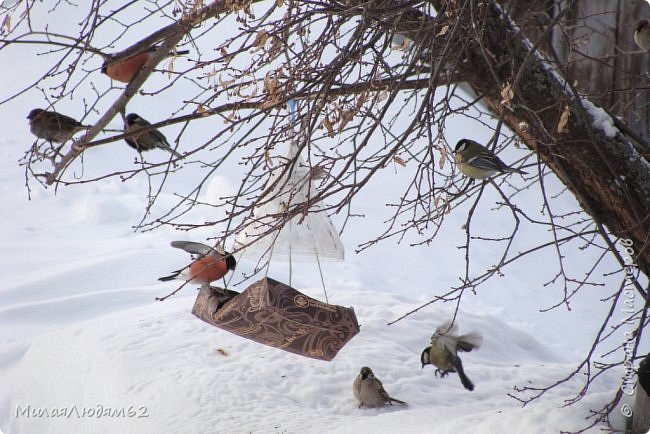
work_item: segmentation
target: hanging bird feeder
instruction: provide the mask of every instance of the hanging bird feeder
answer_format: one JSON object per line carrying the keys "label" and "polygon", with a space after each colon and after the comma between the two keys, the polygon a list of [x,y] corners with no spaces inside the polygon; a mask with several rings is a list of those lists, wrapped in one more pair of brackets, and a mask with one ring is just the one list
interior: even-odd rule
{"label": "hanging bird feeder", "polygon": [[287,209],[305,204],[316,191],[312,182],[315,178],[298,153],[299,148],[297,142],[298,131],[295,127],[283,161],[293,162],[290,171],[281,166],[274,168],[265,187],[268,199],[253,209],[247,225],[236,236],[235,249],[242,256],[254,256],[259,260],[266,256],[269,264],[271,259],[288,262],[290,280],[288,285],[266,277],[253,284],[241,293],[205,286],[201,288],[192,312],[203,321],[259,343],[320,360],[332,360],[338,352],[360,329],[353,309],[321,302],[305,295],[291,287],[291,265],[293,260],[314,262],[318,264],[326,300],[327,296],[320,260],[343,261],[344,251],[341,240],[330,219],[324,212],[317,212],[319,204],[311,205],[309,213],[294,216],[280,225],[279,220]]}
{"label": "hanging bird feeder", "polygon": [[342,347],[360,330],[353,308],[327,304],[306,296],[290,286],[267,277],[253,284],[241,293],[205,286],[201,288],[192,311],[194,315],[209,324],[259,343],[304,356],[321,360],[331,361]]}

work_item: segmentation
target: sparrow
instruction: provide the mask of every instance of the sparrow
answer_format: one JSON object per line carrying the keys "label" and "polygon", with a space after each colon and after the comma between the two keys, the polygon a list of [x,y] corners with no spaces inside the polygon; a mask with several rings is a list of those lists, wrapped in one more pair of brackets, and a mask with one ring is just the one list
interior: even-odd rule
{"label": "sparrow", "polygon": [[51,111],[36,108],[31,110],[27,117],[30,124],[30,131],[36,136],[54,143],[62,143],[70,139],[73,135],[79,131],[91,128],[68,116]]}
{"label": "sparrow", "polygon": [[[125,83],[129,83],[136,75],[149,58],[159,47],[157,46],[153,46],[143,52],[136,54],[125,59],[115,59],[110,56],[106,59],[100,71],[113,79]],[[174,56],[188,54],[189,50],[181,50],[183,51],[170,52],[168,56]]]}
{"label": "sparrow", "polygon": [[385,390],[380,380],[376,379],[372,370],[368,367],[362,367],[358,375],[353,383],[353,391],[355,398],[360,402],[359,409],[363,406],[372,407],[376,407],[383,406],[387,403],[392,406],[393,402],[406,406],[407,403],[389,396]]}
{"label": "sparrow", "polygon": [[634,36],[634,40],[639,47],[646,51],[650,51],[650,20],[646,19],[641,19],[636,22]]}
{"label": "sparrow", "polygon": [[[133,148],[140,152],[151,150],[158,148],[171,152],[175,157],[179,158],[183,156],[174,150],[170,145],[164,135],[157,129],[153,129],[148,131],[125,138],[126,143]],[[126,124],[124,130],[125,134],[151,125],[152,124],[134,113],[129,113],[126,118]]]}
{"label": "sparrow", "polygon": [[449,321],[437,328],[431,338],[431,345],[423,350],[421,354],[421,358],[422,368],[429,364],[436,366],[435,374],[443,377],[452,372],[457,372],[463,385],[467,390],[472,391],[474,386],[470,379],[465,375],[461,360],[457,355],[457,351],[469,352],[479,348],[482,343],[482,336],[475,332],[457,336],[457,325],[453,324]]}
{"label": "sparrow", "polygon": [[514,168],[508,166],[498,157],[491,151],[482,145],[470,139],[461,139],[457,144],[454,151],[455,162],[462,173],[470,178],[479,179],[484,179],[498,173],[515,172],[521,174],[527,174],[524,171]]}
{"label": "sparrow", "polygon": [[177,270],[168,276],[159,278],[160,281],[168,281],[176,279],[183,280],[193,283],[197,283],[204,286],[225,276],[229,270],[234,270],[236,266],[236,260],[230,253],[218,248],[213,248],[202,243],[187,241],[174,241],[170,243],[172,247],[182,249],[192,254],[197,256],[190,265],[182,269]]}

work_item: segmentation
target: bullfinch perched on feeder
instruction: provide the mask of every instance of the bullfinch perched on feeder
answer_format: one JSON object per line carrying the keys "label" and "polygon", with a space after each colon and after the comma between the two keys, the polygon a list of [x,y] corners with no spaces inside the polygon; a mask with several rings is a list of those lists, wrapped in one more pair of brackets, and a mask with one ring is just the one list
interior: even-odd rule
{"label": "bullfinch perched on feeder", "polygon": [[[154,46],[141,53],[136,54],[125,59],[116,59],[109,57],[102,66],[101,72],[113,79],[125,83],[129,83],[137,74],[152,54],[156,52],[159,47]],[[188,49],[169,53],[169,56],[183,55],[189,53]]]}
{"label": "bullfinch perched on feeder", "polygon": [[360,402],[359,407],[365,406],[370,407],[380,407],[389,404],[397,403],[406,406],[407,404],[403,401],[394,398],[388,395],[383,386],[380,380],[377,379],[372,371],[369,367],[362,367],[358,375],[353,383],[353,391],[355,398]]}
{"label": "bullfinch perched on feeder", "polygon": [[646,19],[642,19],[636,22],[634,36],[634,40],[639,47],[646,51],[650,51],[650,20]]}
{"label": "bullfinch perched on feeder", "polygon": [[54,143],[62,143],[70,139],[77,132],[91,128],[68,116],[51,111],[35,108],[28,114],[27,118],[30,124],[30,131],[36,136]]}
{"label": "bullfinch perched on feeder", "polygon": [[461,139],[457,144],[454,151],[454,159],[460,171],[468,177],[476,179],[484,179],[492,176],[498,173],[508,173],[510,172],[522,174],[527,174],[524,171],[508,166],[490,150],[482,145],[470,139]]}
{"label": "bullfinch perched on feeder", "polygon": [[437,368],[435,372],[436,376],[440,374],[441,378],[447,375],[451,372],[455,372],[459,375],[461,382],[465,388],[470,391],[474,390],[474,385],[466,375],[463,368],[461,360],[456,353],[459,351],[469,352],[479,348],[482,343],[482,336],[474,332],[462,335],[457,335],[457,325],[447,322],[437,328],[431,338],[431,345],[423,350],[421,354],[421,358],[422,368],[430,364],[434,365]]}
{"label": "bullfinch perched on feeder", "polygon": [[[128,145],[140,152],[151,150],[157,148],[162,149],[171,153],[176,157],[180,158],[182,155],[174,150],[168,142],[165,136],[158,129],[149,129],[151,130],[124,138]],[[126,124],[124,130],[125,134],[152,125],[150,123],[135,113],[129,113],[126,118]]]}
{"label": "bullfinch perched on feeder", "polygon": [[175,271],[168,276],[159,278],[160,281],[168,281],[176,279],[207,286],[212,282],[222,278],[231,270],[234,270],[236,266],[236,260],[231,254],[219,248],[213,248],[202,243],[187,241],[172,241],[171,247],[179,248],[197,256],[190,265],[182,269]]}

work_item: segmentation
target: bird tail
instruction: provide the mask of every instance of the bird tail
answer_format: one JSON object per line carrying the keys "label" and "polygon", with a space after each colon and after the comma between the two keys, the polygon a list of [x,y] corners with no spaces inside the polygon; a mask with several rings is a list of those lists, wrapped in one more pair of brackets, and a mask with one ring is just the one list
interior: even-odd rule
{"label": "bird tail", "polygon": [[511,167],[507,167],[506,170],[508,172],[522,174],[520,175],[528,174],[528,172],[524,171],[523,170]]}
{"label": "bird tail", "polygon": [[160,146],[160,148],[162,148],[173,154],[175,158],[182,158],[183,156],[183,155],[174,150],[169,144],[165,143],[165,144]]}
{"label": "bird tail", "polygon": [[404,406],[408,406],[408,404],[406,402],[396,399],[392,397],[389,397],[389,403],[392,405],[393,402]]}
{"label": "bird tail", "polygon": [[476,349],[479,349],[482,344],[483,339],[482,335],[477,332],[471,332],[466,334],[460,335],[457,342],[457,349],[460,351],[469,352]]}
{"label": "bird tail", "polygon": [[180,275],[183,270],[181,269],[182,270],[177,270],[168,276],[165,276],[158,279],[160,281],[170,281],[175,279]]}
{"label": "bird tail", "polygon": [[465,389],[472,391],[474,390],[474,385],[470,379],[465,375],[463,367],[460,358],[456,357],[453,361],[453,364]]}

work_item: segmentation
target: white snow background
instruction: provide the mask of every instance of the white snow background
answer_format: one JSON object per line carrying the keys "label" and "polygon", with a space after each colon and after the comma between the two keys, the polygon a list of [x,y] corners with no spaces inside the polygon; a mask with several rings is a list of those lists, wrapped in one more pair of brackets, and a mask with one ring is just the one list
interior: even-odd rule
{"label": "white snow background", "polygon": [[[516,387],[549,385],[573,371],[585,355],[600,326],[606,306],[599,300],[618,289],[621,274],[602,279],[604,287],[587,287],[573,299],[570,312],[564,307],[540,313],[563,298],[562,288],[542,285],[557,272],[557,259],[553,250],[545,250],[503,270],[505,276],[491,279],[475,293],[465,292],[457,319],[462,332],[477,330],[485,336],[481,350],[462,355],[466,371],[477,387],[473,393],[463,389],[456,375],[436,379],[432,367],[420,368],[419,357],[435,327],[451,317],[455,304],[434,304],[391,326],[386,324],[456,285],[464,272],[463,252],[465,212],[454,210],[439,237],[431,245],[411,247],[412,236],[403,242],[387,241],[357,255],[354,248],[378,234],[391,210],[384,204],[397,202],[411,173],[408,166],[386,167],[354,203],[354,210],[365,217],[350,220],[342,237],[346,250],[345,263],[323,263],[330,303],[354,307],[362,329],[332,362],[317,361],[260,345],[205,324],[190,313],[197,290],[187,287],[166,302],[154,301],[177,287],[156,279],[186,264],[189,258],[168,244],[175,239],[202,241],[216,232],[206,227],[185,234],[166,227],[145,234],[132,229],[140,220],[146,203],[147,181],[141,176],[124,183],[117,179],[45,190],[32,181],[32,198],[28,201],[23,168],[16,163],[34,140],[25,117],[31,108],[47,106],[39,92],[32,90],[2,107],[2,145],[0,149],[0,228],[0,430],[7,434],[42,433],[453,433],[554,433],[588,426],[589,410],[599,408],[611,399],[622,380],[623,369],[604,374],[579,403],[565,408],[565,400],[577,394],[585,378],[580,375],[525,406],[508,396]],[[36,57],[39,48],[22,46],[0,52],[1,97],[30,84],[48,64],[49,56]],[[363,365],[370,366],[391,395],[408,402],[408,408],[358,409],[351,390],[352,382]],[[83,176],[92,177],[133,165],[137,154],[122,142],[88,150],[84,155]],[[472,230],[489,234],[511,224],[508,209],[493,209],[498,197],[490,192],[482,201]],[[154,98],[136,95],[128,107],[152,122],[168,117],[175,108],[160,102],[183,93],[182,86]],[[213,201],[236,188],[242,170],[234,162],[212,177],[202,197]],[[294,264],[291,284],[312,297],[323,299],[317,264]],[[447,142],[453,145],[463,136],[486,142],[492,132],[463,118],[447,123]],[[173,190],[195,180],[190,166],[173,178],[160,200],[161,206],[174,204]],[[540,193],[538,186],[515,198],[518,207],[539,215]],[[585,251],[564,249],[568,264],[587,269],[599,252]],[[473,272],[481,272],[496,261],[494,250],[478,247],[473,252]],[[516,242],[520,250],[551,237],[550,233],[531,227]],[[221,120],[212,118],[194,124],[198,130],[181,137],[179,151],[188,150],[184,145]],[[77,117],[82,113],[77,101],[66,100],[56,106],[60,112]],[[289,277],[287,263],[274,263],[268,276],[287,282]],[[70,417],[28,416],[45,408],[74,412]],[[526,151],[512,148],[502,155],[505,162],[521,158]],[[250,273],[255,263],[242,259],[236,274]],[[151,161],[164,161],[168,154],[156,150],[144,156]],[[108,417],[105,409],[130,411],[133,417]],[[578,206],[565,195],[554,206],[570,209]],[[156,72],[146,86],[161,85],[167,78]],[[167,138],[177,139],[179,125],[164,128]],[[618,266],[608,259],[601,269],[615,272]],[[201,211],[191,215],[199,221],[212,219]],[[109,80],[96,71],[96,83]],[[332,216],[338,228],[344,216]],[[71,169],[81,176],[80,164]],[[51,18],[34,14],[33,20]],[[523,182],[516,174],[510,182]],[[110,126],[121,128],[117,119]]]}

